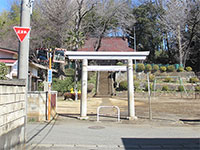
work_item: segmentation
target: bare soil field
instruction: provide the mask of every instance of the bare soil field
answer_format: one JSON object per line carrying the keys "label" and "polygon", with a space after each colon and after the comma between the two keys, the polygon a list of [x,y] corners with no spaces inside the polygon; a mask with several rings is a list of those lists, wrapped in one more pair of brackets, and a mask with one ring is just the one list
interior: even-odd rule
{"label": "bare soil field", "polygon": [[[122,95],[110,98],[88,98],[87,109],[88,114],[92,120],[96,120],[97,106],[117,106],[120,108],[120,112],[122,123],[142,123],[140,122],[147,123],[155,123],[159,125],[196,125],[200,126],[200,99],[188,98],[186,97],[182,98],[179,96],[172,96],[174,95],[167,96],[167,94],[151,98],[151,104],[153,120],[149,121],[149,100],[147,96],[135,95],[135,105],[136,115],[139,119],[136,121],[127,121],[126,119],[128,112],[128,102],[126,94],[120,94]],[[80,100],[77,101],[65,100],[61,97],[60,97],[57,103],[57,113],[62,116],[75,117],[79,116],[80,112]],[[104,113],[105,115],[112,116],[116,113],[116,111],[107,109],[106,110],[102,109],[101,113]]]}

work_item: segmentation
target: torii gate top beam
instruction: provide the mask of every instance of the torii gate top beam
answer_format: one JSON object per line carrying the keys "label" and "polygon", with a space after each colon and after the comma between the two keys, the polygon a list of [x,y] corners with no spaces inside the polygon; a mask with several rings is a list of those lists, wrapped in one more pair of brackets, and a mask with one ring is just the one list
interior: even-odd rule
{"label": "torii gate top beam", "polygon": [[78,51],[65,51],[65,55],[70,59],[79,59],[84,60],[82,59],[95,60],[126,60],[130,59],[135,60],[145,60],[147,55],[149,55],[149,51],[137,52],[94,52],[86,51],[82,52]]}

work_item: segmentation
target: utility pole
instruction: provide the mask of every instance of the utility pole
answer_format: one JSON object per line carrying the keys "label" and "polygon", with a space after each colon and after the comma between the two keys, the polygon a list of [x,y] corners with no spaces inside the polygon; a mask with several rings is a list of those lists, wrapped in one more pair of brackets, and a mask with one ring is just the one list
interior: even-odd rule
{"label": "utility pole", "polygon": [[[29,32],[27,36],[23,41],[24,42],[20,42],[19,47],[18,64],[18,79],[25,79],[27,85],[28,77],[28,68],[29,48],[30,32]],[[20,26],[23,27],[30,27],[30,5],[31,7],[29,0],[22,0],[21,3],[21,21]]]}
{"label": "utility pole", "polygon": [[[26,38],[21,42],[19,42],[18,62],[18,75],[17,73],[18,79],[24,79],[26,84],[25,95],[25,108],[24,125],[24,144],[26,141],[26,134],[27,116],[27,110],[28,92],[28,72],[29,60],[28,62],[29,56],[29,48],[30,32],[29,32]],[[29,0],[21,0],[21,5],[20,26],[23,27],[30,27],[30,9],[32,5],[31,5],[33,1]]]}

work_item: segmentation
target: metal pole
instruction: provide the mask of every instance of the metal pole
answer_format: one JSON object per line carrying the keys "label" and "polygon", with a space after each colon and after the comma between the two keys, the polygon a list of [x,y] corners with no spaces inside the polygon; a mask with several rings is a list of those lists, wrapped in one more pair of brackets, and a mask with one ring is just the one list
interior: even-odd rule
{"label": "metal pole", "polygon": [[150,86],[149,77],[149,73],[147,73],[148,89],[148,93],[149,105],[149,119],[152,120],[152,113],[151,100]]}
{"label": "metal pole", "polygon": [[156,79],[157,81],[156,77],[154,80],[153,88],[154,96],[154,100],[155,98],[156,86]]}
{"label": "metal pole", "polygon": [[[50,115],[51,111],[51,83],[48,83],[48,121],[50,121],[51,117]],[[49,50],[50,53],[49,58],[49,69],[50,69],[53,67],[51,66],[52,64],[51,60],[52,62],[51,58],[51,54],[52,50],[50,48],[50,52]]]}
{"label": "metal pole", "polygon": [[78,89],[77,91],[78,85],[78,62],[79,61],[75,60],[75,84],[74,88],[75,96],[75,101],[79,100],[78,99]]}

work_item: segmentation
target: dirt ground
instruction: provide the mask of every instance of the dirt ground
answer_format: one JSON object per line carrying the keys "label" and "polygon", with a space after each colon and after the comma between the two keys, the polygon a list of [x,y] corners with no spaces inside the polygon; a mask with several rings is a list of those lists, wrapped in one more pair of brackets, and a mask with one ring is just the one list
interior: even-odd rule
{"label": "dirt ground", "polygon": [[[167,96],[159,95],[161,96],[151,97],[151,103],[152,115],[153,119],[150,123],[155,123],[161,125],[167,125],[165,124],[174,125],[196,125],[200,126],[200,98],[195,99],[191,97],[187,98],[187,97],[182,98],[179,96],[172,96],[174,95]],[[128,102],[126,94],[122,94],[122,95],[110,98],[93,98],[95,97],[88,98],[87,109],[88,115],[94,117],[89,117],[96,121],[97,106],[118,106],[120,109],[120,116],[123,122],[127,123],[126,118],[128,114]],[[63,100],[63,97],[59,97],[57,104],[57,113],[64,116],[69,116],[74,117],[79,116],[80,112],[80,100],[76,101],[68,100]],[[135,96],[135,103],[136,115],[138,119],[136,123],[144,122],[149,123],[149,100],[147,96],[136,95]],[[101,113],[105,114],[105,116],[112,116],[117,113],[113,109],[101,109]]]}

